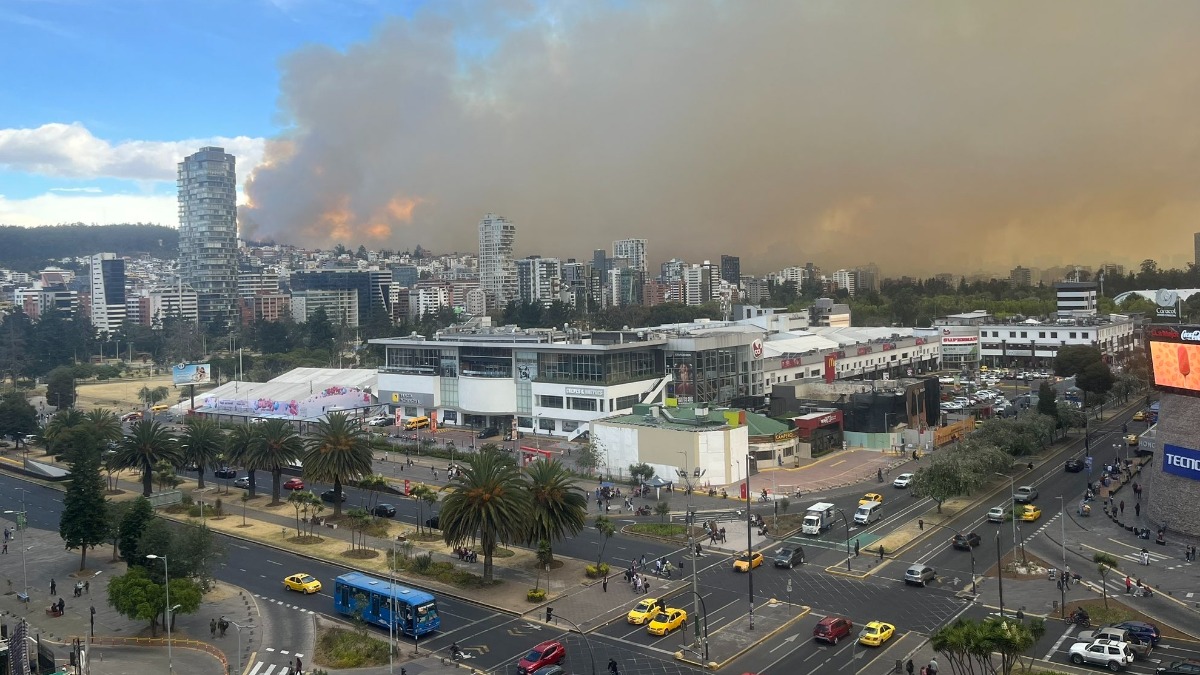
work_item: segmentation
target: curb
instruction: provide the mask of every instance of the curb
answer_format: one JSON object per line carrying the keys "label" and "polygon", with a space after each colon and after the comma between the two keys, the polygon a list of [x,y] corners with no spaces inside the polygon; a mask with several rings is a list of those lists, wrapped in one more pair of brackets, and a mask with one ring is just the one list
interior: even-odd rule
{"label": "curb", "polygon": [[[813,609],[809,606],[800,606],[804,609],[797,615],[785,622],[777,628],[754,641],[723,661],[715,664],[704,664],[682,657],[683,652],[675,652],[675,659],[681,662],[712,670],[719,670],[745,654],[791,626],[795,623],[809,614]],[[730,625],[725,626],[713,632],[714,635]],[[779,602],[774,597],[771,602]]]}

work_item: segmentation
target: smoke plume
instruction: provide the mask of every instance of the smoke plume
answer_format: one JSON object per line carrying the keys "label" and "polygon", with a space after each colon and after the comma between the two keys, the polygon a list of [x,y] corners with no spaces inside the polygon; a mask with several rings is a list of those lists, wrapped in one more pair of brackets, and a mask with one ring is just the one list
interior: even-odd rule
{"label": "smoke plume", "polygon": [[619,238],[646,237],[652,263],[675,255],[692,262],[740,254],[744,271],[763,272],[811,260],[826,269],[877,262],[887,274],[1114,261],[1131,265],[1148,256],[1176,266],[1191,260],[1191,232],[1200,230],[1200,39],[1200,2],[1007,1],[1002,3],[722,2],[664,1],[647,3],[602,3],[446,5],[382,24],[372,39],[341,52],[316,46],[294,54],[284,62],[280,108],[291,130],[267,146],[267,160],[248,180],[241,218],[245,236],[302,244],[474,251],[480,216],[492,210],[518,223],[517,253],[585,258]]}

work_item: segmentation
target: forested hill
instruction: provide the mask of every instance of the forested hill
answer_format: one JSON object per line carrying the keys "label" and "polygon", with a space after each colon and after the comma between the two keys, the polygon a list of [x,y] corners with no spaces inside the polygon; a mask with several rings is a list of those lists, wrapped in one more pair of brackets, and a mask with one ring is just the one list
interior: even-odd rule
{"label": "forested hill", "polygon": [[33,272],[64,258],[72,258],[106,252],[128,255],[148,254],[154,257],[168,259],[178,257],[178,231],[174,228],[151,224],[86,225],[78,223],[73,224],[32,227],[6,226],[0,224],[0,267],[16,271]]}

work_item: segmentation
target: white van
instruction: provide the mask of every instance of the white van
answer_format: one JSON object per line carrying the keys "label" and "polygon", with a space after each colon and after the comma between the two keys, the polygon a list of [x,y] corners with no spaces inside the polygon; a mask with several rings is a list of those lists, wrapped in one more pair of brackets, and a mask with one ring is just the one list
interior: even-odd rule
{"label": "white van", "polygon": [[872,501],[860,505],[855,513],[853,520],[856,524],[863,525],[867,525],[880,519],[882,514],[881,502]]}

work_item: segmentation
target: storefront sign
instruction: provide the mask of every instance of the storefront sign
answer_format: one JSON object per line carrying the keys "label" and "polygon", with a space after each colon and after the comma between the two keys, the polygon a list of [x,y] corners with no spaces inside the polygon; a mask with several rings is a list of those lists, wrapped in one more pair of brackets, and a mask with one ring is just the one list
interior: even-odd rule
{"label": "storefront sign", "polygon": [[1169,444],[1163,444],[1163,471],[1175,475],[1194,480],[1200,480],[1200,451],[1195,450]]}
{"label": "storefront sign", "polygon": [[604,396],[604,390],[602,389],[579,388],[575,387],[565,387],[565,395],[585,396],[590,397],[600,398]]}
{"label": "storefront sign", "polygon": [[410,406],[417,406],[429,408],[434,406],[434,394],[399,392],[390,392],[390,401],[395,404]]}

